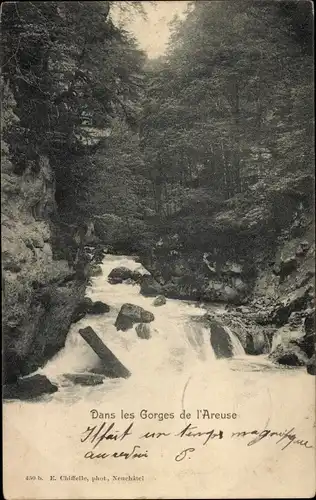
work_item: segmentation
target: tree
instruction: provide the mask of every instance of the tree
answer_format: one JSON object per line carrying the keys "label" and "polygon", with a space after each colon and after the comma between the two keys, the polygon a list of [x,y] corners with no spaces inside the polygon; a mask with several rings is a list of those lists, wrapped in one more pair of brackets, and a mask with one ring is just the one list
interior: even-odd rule
{"label": "tree", "polygon": [[[258,183],[269,186],[279,177],[291,172],[299,175],[312,169],[312,86],[311,35],[299,36],[298,26],[304,24],[306,30],[310,30],[311,8],[310,2],[257,2],[242,0],[236,2],[191,2],[185,20],[175,20],[167,57],[156,62],[148,71],[149,82],[142,129],[142,141],[147,162],[153,166],[150,173],[156,200],[156,210],[163,216],[170,214],[167,208],[174,186],[191,191],[190,199],[199,199],[202,187],[208,191],[210,200],[229,199],[247,192]],[[171,210],[177,213],[187,195]]]}
{"label": "tree", "polygon": [[113,2],[11,2],[4,5],[2,23],[4,52],[3,63],[3,75],[5,84],[9,83],[16,102],[16,113],[19,119],[19,127],[13,126],[7,133],[11,154],[17,173],[21,173],[32,161],[35,172],[39,165],[38,159],[40,155],[48,155],[56,177],[56,198],[62,209],[76,211],[75,207],[68,204],[70,198],[75,204],[85,190],[85,183],[91,174],[89,170],[91,162],[85,162],[84,157],[94,151],[111,128],[113,120],[118,117],[132,126],[136,126],[137,104],[142,86],[141,69],[146,56],[137,48],[135,40],[125,31],[115,26],[110,15]]}

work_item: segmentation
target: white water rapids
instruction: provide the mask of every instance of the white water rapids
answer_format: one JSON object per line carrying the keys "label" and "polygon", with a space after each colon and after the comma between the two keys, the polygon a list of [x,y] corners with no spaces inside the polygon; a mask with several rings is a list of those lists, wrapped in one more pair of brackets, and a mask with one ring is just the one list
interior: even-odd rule
{"label": "white water rapids", "polygon": [[[5,405],[6,446],[4,450],[12,463],[12,452],[17,470],[35,474],[117,475],[136,474],[146,477],[142,484],[127,483],[49,483],[49,489],[46,484],[27,485],[26,498],[184,498],[293,497],[312,492],[315,482],[315,450],[292,444],[284,450],[270,437],[249,448],[247,439],[226,439],[222,441],[210,441],[207,446],[192,438],[184,442],[176,438],[153,440],[149,442],[126,440],[123,447],[111,442],[102,443],[102,450],[128,450],[136,443],[149,454],[147,461],[84,460],[84,452],[89,451],[89,444],[80,442],[80,434],[89,426],[112,422],[90,418],[92,409],[102,413],[116,413],[115,424],[122,432],[131,420],[121,420],[121,412],[135,415],[133,433],[167,431],[173,436],[190,420],[181,420],[179,416],[183,409],[191,413],[191,423],[201,430],[222,429],[226,437],[237,431],[270,429],[279,433],[294,428],[300,439],[314,441],[314,377],[307,374],[304,368],[294,369],[277,368],[263,356],[246,356],[236,336],[231,336],[235,357],[228,359],[216,359],[210,341],[210,331],[193,318],[207,312],[195,304],[168,299],[165,305],[158,307],[152,305],[153,299],[140,296],[138,285],[126,284],[110,285],[106,279],[113,268],[122,266],[140,270],[141,266],[130,257],[106,256],[102,265],[103,275],[94,278],[86,294],[94,301],[101,300],[110,306],[110,312],[102,315],[88,316],[72,326],[63,349],[39,371],[58,384],[58,392],[34,402],[13,401]],[[91,326],[107,346],[130,371],[132,375],[127,379],[105,379],[103,384],[89,387],[72,383],[62,376],[68,373],[87,373],[97,365],[98,357],[78,333],[78,329]],[[115,330],[114,322],[123,303],[132,303],[152,312],[156,318],[150,323],[151,339],[139,339],[134,328],[125,332]],[[236,413],[236,420],[197,419],[198,409],[216,413]],[[177,462],[174,457],[185,447],[195,447],[190,459]],[[149,414],[174,414],[175,418],[141,418],[140,413],[143,409]],[[213,305],[213,312],[220,315],[223,308]],[[9,434],[16,443],[12,450]],[[298,481],[298,477],[304,478],[304,486]]]}
{"label": "white water rapids", "polygon": [[[114,267],[126,267],[144,273],[148,272],[130,257],[107,256],[104,260],[102,266],[103,275],[93,278],[92,286],[87,289],[87,296],[94,301],[100,300],[107,303],[110,307],[110,313],[94,316],[89,316],[72,326],[67,338],[65,348],[45,366],[44,370],[39,370],[51,379],[57,379],[65,373],[82,373],[92,370],[98,363],[98,357],[78,333],[79,329],[89,325],[93,328],[103,341],[129,370],[132,374],[131,383],[139,389],[145,383],[152,387],[158,377],[190,375],[201,370],[203,366],[215,369],[216,363],[216,358],[210,343],[210,330],[197,322],[189,321],[191,317],[204,315],[206,311],[192,303],[176,300],[168,300],[165,305],[158,307],[153,306],[153,298],[143,297],[139,292],[139,286],[128,284],[110,285],[107,280],[107,276]],[[137,335],[135,328],[126,332],[117,331],[114,324],[122,303],[130,303],[140,306],[154,314],[155,320],[150,325],[152,338],[149,340],[140,339]],[[237,337],[227,328],[226,330],[231,340],[234,356],[244,356],[244,350]],[[121,382],[108,380],[107,384],[117,386]],[[221,314],[222,308],[214,306],[214,310]]]}

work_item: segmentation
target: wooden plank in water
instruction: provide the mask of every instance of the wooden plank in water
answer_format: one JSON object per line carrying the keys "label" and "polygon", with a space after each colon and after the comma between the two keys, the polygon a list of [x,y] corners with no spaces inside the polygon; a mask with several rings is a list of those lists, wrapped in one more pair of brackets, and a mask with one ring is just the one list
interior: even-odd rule
{"label": "wooden plank in water", "polygon": [[103,342],[92,328],[90,326],[79,330],[79,333],[99,357],[104,364],[102,372],[108,377],[113,378],[126,378],[131,375],[130,371],[124,366],[112,352]]}

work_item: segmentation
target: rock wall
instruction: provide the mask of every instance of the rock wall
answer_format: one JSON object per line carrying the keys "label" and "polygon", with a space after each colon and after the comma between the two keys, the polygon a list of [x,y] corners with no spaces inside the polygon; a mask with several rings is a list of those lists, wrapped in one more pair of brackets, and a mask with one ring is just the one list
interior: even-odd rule
{"label": "rock wall", "polygon": [[[73,311],[84,294],[86,277],[75,269],[70,259],[62,258],[56,259],[56,235],[59,229],[51,221],[51,217],[56,213],[54,177],[48,159],[44,156],[40,156],[35,169],[31,161],[27,163],[27,167],[22,174],[17,174],[10,158],[9,145],[3,140],[1,144],[2,154],[2,294],[4,358],[4,381],[13,381],[20,375],[28,374],[41,366],[63,346],[72,318]],[[14,114],[9,119],[14,120]]]}

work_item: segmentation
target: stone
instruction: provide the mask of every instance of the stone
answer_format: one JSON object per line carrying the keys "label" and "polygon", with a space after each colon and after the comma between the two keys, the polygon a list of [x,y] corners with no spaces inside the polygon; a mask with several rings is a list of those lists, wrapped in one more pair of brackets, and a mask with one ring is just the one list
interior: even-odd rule
{"label": "stone", "polygon": [[64,374],[63,377],[75,384],[81,385],[84,386],[93,386],[102,384],[105,378],[105,375],[99,374],[88,373],[85,373],[81,374]]}
{"label": "stone", "polygon": [[115,326],[118,331],[120,330],[125,331],[132,328],[135,323],[148,323],[154,321],[154,316],[152,312],[147,311],[141,307],[130,303],[123,304],[117,317],[115,322]]}
{"label": "stone", "polygon": [[110,311],[110,307],[105,303],[104,303],[101,301],[97,301],[92,303],[88,311],[89,314],[96,314],[94,315],[107,313]]}
{"label": "stone", "polygon": [[133,285],[135,285],[135,281],[131,278],[127,278],[129,279],[124,280],[124,284]]}
{"label": "stone", "polygon": [[110,311],[110,307],[106,304],[100,301],[93,302],[89,297],[84,297],[78,304],[74,311],[72,319],[72,323],[76,323],[83,318],[88,314],[96,315],[98,314],[102,314],[106,313]]}
{"label": "stone", "polygon": [[164,295],[159,295],[154,299],[153,304],[155,306],[161,306],[165,304],[166,304],[166,299]]}
{"label": "stone", "polygon": [[126,280],[131,280],[135,282],[139,281],[142,277],[142,274],[136,271],[134,271],[126,267],[119,267],[112,269],[108,276],[108,282],[112,284],[118,284],[123,282]]}
{"label": "stone", "polygon": [[102,267],[99,265],[92,265],[90,269],[90,276],[95,277],[99,276],[103,274]]}
{"label": "stone", "polygon": [[308,360],[307,365],[307,373],[311,375],[316,375],[316,359],[315,354],[314,354],[311,359]]}
{"label": "stone", "polygon": [[141,280],[140,285],[140,292],[143,296],[150,297],[161,295],[163,290],[162,286],[151,276],[149,275],[144,275]]}
{"label": "stone", "polygon": [[264,332],[257,332],[253,333],[247,332],[246,337],[246,343],[245,350],[247,354],[252,355],[256,355],[267,354],[269,351],[269,341]]}
{"label": "stone", "polygon": [[150,328],[148,324],[146,323],[141,323],[137,325],[135,329],[138,337],[142,339],[149,339],[151,336]]}
{"label": "stone", "polygon": [[46,376],[38,374],[37,374],[24,378],[19,379],[13,384],[8,384],[4,385],[3,390],[3,397],[6,399],[13,399],[28,400],[37,398],[44,395],[49,394],[55,393],[58,389],[57,385],[52,384]]}
{"label": "stone", "polygon": [[277,345],[275,349],[269,354],[269,358],[274,362],[282,365],[293,366],[302,366],[307,365],[308,359],[304,353],[295,343],[290,341],[286,344],[281,344]]}
{"label": "stone", "polygon": [[225,327],[218,321],[214,319],[210,319],[210,333],[211,331],[210,340],[211,344],[215,354],[217,358],[228,358],[233,357],[233,348],[230,337]]}
{"label": "stone", "polygon": [[308,304],[312,299],[312,288],[313,287],[309,286],[299,288],[292,292],[282,301],[277,305],[272,313],[271,318],[271,322],[276,324],[280,326],[284,325],[287,321],[292,312],[301,310],[307,308]]}
{"label": "stone", "polygon": [[91,308],[93,303],[91,299],[87,297],[84,297],[78,304],[75,309],[73,313],[72,319],[72,323],[75,323],[79,321],[86,316]]}
{"label": "stone", "polygon": [[172,268],[172,276],[178,277],[182,277],[186,272],[187,270],[185,266],[179,263],[176,263]]}
{"label": "stone", "polygon": [[110,378],[126,378],[131,375],[130,371],[122,364],[114,354],[103,342],[96,333],[91,327],[87,327],[79,330],[79,333],[82,337],[99,357],[102,362],[103,366],[103,374]]}

